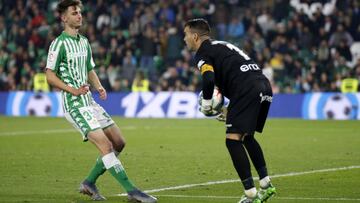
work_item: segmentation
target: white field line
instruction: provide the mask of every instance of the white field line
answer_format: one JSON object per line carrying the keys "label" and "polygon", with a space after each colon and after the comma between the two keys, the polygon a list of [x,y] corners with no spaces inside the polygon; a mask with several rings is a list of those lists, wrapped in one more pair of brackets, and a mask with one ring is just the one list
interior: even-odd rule
{"label": "white field line", "polygon": [[76,132],[76,130],[74,129],[55,129],[53,130],[47,130],[29,131],[22,131],[4,132],[0,132],[0,136],[9,136],[24,135],[41,134],[52,134],[61,133]]}
{"label": "white field line", "polygon": [[318,197],[273,197],[277,199],[292,200],[302,200],[306,201],[309,200],[326,201],[360,201],[360,199],[358,198],[334,198]]}
{"label": "white field line", "polygon": [[[0,132],[0,136],[10,136],[25,135],[42,134],[50,134],[65,133],[74,132],[78,132],[76,129],[69,127],[69,129],[60,129],[46,130],[28,131],[14,131],[4,132]],[[134,126],[125,126],[120,128],[123,130],[134,130],[137,128]]]}
{"label": "white field line", "polygon": [[[307,200],[326,201],[360,201],[360,199],[358,198],[333,198],[315,197],[279,197],[275,196],[274,198],[276,199],[291,200],[302,200],[307,201]],[[165,197],[184,198],[190,198],[197,199],[195,198],[206,199],[238,199],[241,197],[239,196],[208,196],[190,195],[174,195],[168,194],[170,195],[155,195],[158,197]]]}
{"label": "white field line", "polygon": [[[164,191],[181,189],[190,188],[200,186],[214,185],[218,184],[231,183],[238,182],[241,180],[237,179],[231,179],[229,180],[213,181],[202,183],[190,184],[175,186],[162,188],[147,190],[144,192],[151,193],[152,193]],[[353,166],[334,168],[324,169],[307,171],[299,172],[293,172],[282,174],[275,175],[271,176],[271,178],[290,177],[294,176],[298,176],[310,174],[321,173],[338,171],[355,169],[359,169],[360,165],[355,165],[357,166]],[[124,196],[128,195],[125,193],[121,193],[123,194],[117,194],[117,196]],[[256,176],[255,180],[259,180]]]}
{"label": "white field line", "polygon": [[[9,132],[4,131],[0,131],[0,137],[3,136],[11,136],[24,135],[43,134],[54,134],[59,133],[78,132],[70,127],[68,128],[70,129],[49,129],[30,131],[7,131]],[[148,130],[161,129],[159,128],[164,129],[164,126],[143,126],[139,127],[133,126],[121,126],[120,129],[123,130],[130,130],[143,129]],[[322,131],[332,131],[336,128],[332,129],[326,129]],[[177,129],[188,129],[185,127],[181,127]],[[176,127],[171,127],[172,129],[176,129],[178,128]],[[273,129],[277,130],[279,129],[275,128]],[[302,130],[304,130],[303,127]]]}

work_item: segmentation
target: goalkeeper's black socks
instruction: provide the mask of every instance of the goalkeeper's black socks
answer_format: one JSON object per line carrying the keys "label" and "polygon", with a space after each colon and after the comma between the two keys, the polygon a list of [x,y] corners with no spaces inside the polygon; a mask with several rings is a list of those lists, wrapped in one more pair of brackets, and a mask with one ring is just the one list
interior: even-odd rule
{"label": "goalkeeper's black socks", "polygon": [[246,136],[243,142],[244,145],[251,159],[253,164],[257,171],[260,179],[262,179],[267,176],[268,176],[268,174],[265,161],[263,152],[260,145],[259,144],[256,140],[253,135],[250,135]]}
{"label": "goalkeeper's black socks", "polygon": [[254,188],[254,183],[251,172],[250,163],[245,149],[241,141],[226,139],[226,145],[232,160],[235,168],[244,186],[245,190],[250,190],[248,189]]}

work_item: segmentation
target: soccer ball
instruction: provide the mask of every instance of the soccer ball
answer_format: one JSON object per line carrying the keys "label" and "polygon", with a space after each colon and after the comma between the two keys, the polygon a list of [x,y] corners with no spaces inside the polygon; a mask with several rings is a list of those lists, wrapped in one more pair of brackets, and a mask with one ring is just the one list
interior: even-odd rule
{"label": "soccer ball", "polygon": [[[212,101],[212,109],[216,111],[220,112],[222,107],[223,107],[224,103],[224,98],[223,96],[217,87],[215,87],[213,92]],[[202,90],[199,94],[199,99],[198,101],[200,107],[203,97],[203,93]]]}
{"label": "soccer ball", "polygon": [[31,116],[49,116],[51,112],[52,104],[50,99],[47,95],[38,93],[32,95],[29,100],[26,106],[26,112]]}
{"label": "soccer ball", "polygon": [[325,115],[326,118],[329,119],[342,120],[351,119],[351,113],[353,109],[352,107],[352,103],[350,101],[345,95],[338,94],[333,96],[329,97],[324,106],[323,111]]}

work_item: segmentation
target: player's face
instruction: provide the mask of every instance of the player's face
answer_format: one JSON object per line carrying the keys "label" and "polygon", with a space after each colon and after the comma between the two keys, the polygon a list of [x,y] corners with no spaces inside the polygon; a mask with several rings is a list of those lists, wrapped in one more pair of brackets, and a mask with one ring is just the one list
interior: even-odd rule
{"label": "player's face", "polygon": [[184,40],[188,49],[191,51],[196,51],[195,41],[195,37],[196,37],[195,33],[191,32],[190,28],[188,26],[186,27],[185,27],[184,31],[185,37],[184,35]]}
{"label": "player's face", "polygon": [[82,16],[80,7],[76,6],[70,6],[63,15],[62,18],[62,19],[65,24],[66,25],[70,27],[70,28],[79,29],[82,24]]}

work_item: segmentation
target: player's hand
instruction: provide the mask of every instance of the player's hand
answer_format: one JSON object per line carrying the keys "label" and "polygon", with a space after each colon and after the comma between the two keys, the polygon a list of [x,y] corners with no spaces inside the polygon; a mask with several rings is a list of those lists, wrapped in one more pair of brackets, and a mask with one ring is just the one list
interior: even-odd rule
{"label": "player's hand", "polygon": [[216,119],[221,122],[226,122],[226,116],[222,113],[220,113],[220,114],[216,116]]}
{"label": "player's hand", "polygon": [[202,99],[200,109],[199,108],[200,112],[201,112],[206,116],[214,116],[219,114],[221,112],[218,112],[212,109],[212,100],[210,99],[211,100]]}
{"label": "player's hand", "polygon": [[100,99],[105,100],[107,97],[107,93],[105,89],[101,86],[102,87],[100,87],[96,90],[98,91],[100,95]]}
{"label": "player's hand", "polygon": [[227,107],[225,106],[223,106],[221,110],[221,113],[220,114],[216,116],[216,119],[221,122],[226,122],[227,112]]}
{"label": "player's hand", "polygon": [[73,96],[77,96],[87,94],[89,90],[89,86],[90,85],[87,84],[83,85],[80,87],[76,89],[77,88],[71,88],[71,92],[70,92]]}

